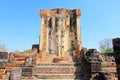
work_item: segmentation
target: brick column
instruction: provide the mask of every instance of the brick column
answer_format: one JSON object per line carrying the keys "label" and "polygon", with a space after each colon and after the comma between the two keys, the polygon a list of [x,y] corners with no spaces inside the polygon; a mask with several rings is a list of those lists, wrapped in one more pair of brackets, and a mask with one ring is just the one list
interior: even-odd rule
{"label": "brick column", "polygon": [[76,19],[77,31],[77,38],[79,46],[80,51],[82,49],[82,45],[81,32],[80,19],[81,12],[79,11],[81,10],[76,10],[77,18]]}
{"label": "brick column", "polygon": [[43,33],[44,23],[44,19],[45,18],[41,17],[41,25],[40,32],[41,30],[40,35],[39,46],[39,50],[42,50],[42,48],[43,44],[42,46],[43,40]]}
{"label": "brick column", "polygon": [[113,44],[114,55],[117,67],[118,80],[120,80],[120,38],[116,38],[112,40]]}

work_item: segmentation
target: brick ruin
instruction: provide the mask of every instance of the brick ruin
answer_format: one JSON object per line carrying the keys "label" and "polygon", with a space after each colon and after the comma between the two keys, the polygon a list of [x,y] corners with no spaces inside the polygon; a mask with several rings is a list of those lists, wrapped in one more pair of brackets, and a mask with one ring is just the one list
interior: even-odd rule
{"label": "brick ruin", "polygon": [[120,62],[119,57],[120,44],[120,40],[119,38],[113,39],[113,46],[114,52],[110,54],[103,55],[99,53],[96,49],[91,49],[83,48],[82,46],[81,35],[80,18],[81,12],[79,9],[75,9],[71,10],[65,9],[61,8],[63,9],[42,10],[40,10],[41,22],[41,28],[40,39],[39,44],[34,44],[32,47],[32,51],[28,53],[22,52],[16,53],[12,53],[8,54],[7,52],[0,52],[0,80],[34,80],[55,79],[59,79],[76,80],[74,79],[81,80],[120,80],[120,74],[119,76],[120,71],[120,67],[119,66]]}
{"label": "brick ruin", "polygon": [[117,38],[113,39],[113,47],[114,53],[115,61],[117,65],[117,68],[118,80],[120,80],[120,38]]}

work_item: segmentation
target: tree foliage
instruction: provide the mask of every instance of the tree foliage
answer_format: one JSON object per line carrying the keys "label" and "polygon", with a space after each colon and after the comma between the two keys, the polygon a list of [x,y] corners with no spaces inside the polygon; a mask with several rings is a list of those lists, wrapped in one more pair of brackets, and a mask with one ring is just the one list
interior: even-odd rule
{"label": "tree foliage", "polygon": [[28,53],[26,52],[31,52],[31,49],[27,49],[23,51],[25,52]]}
{"label": "tree foliage", "polygon": [[4,44],[0,44],[0,52],[7,52],[7,49],[5,45]]}
{"label": "tree foliage", "polygon": [[112,53],[113,52],[112,43],[112,39],[103,39],[105,40],[101,40],[99,44],[100,46],[100,51],[102,54],[107,53]]}

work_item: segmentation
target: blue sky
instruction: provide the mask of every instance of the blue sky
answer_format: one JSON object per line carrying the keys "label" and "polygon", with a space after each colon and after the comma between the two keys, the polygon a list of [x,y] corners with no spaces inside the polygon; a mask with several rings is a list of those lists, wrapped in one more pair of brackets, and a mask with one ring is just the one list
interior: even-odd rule
{"label": "blue sky", "polygon": [[75,8],[81,9],[82,13],[81,18],[80,16],[80,21],[82,29],[82,43],[84,47],[91,48],[95,48],[99,49],[99,42],[104,39],[109,38],[111,38],[120,37],[120,0],[77,0],[0,0],[0,44],[5,44],[9,52],[17,49],[21,51],[25,50],[26,49],[30,49],[32,46],[32,44],[36,44],[39,43],[40,27],[40,21],[39,10],[42,9],[62,8],[74,9]]}

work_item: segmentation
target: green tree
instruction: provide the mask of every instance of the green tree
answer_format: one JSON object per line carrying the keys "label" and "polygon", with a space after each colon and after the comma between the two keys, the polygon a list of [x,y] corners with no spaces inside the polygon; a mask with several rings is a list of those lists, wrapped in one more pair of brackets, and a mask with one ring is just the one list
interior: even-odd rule
{"label": "green tree", "polygon": [[25,52],[28,53],[26,52],[31,52],[31,49],[27,49],[23,51]]}
{"label": "green tree", "polygon": [[4,44],[0,44],[0,52],[7,52],[7,49],[5,45]]}
{"label": "green tree", "polygon": [[100,51],[102,54],[107,53],[112,53],[113,52],[112,43],[112,39],[103,39],[105,40],[101,40],[99,44],[100,46]]}

